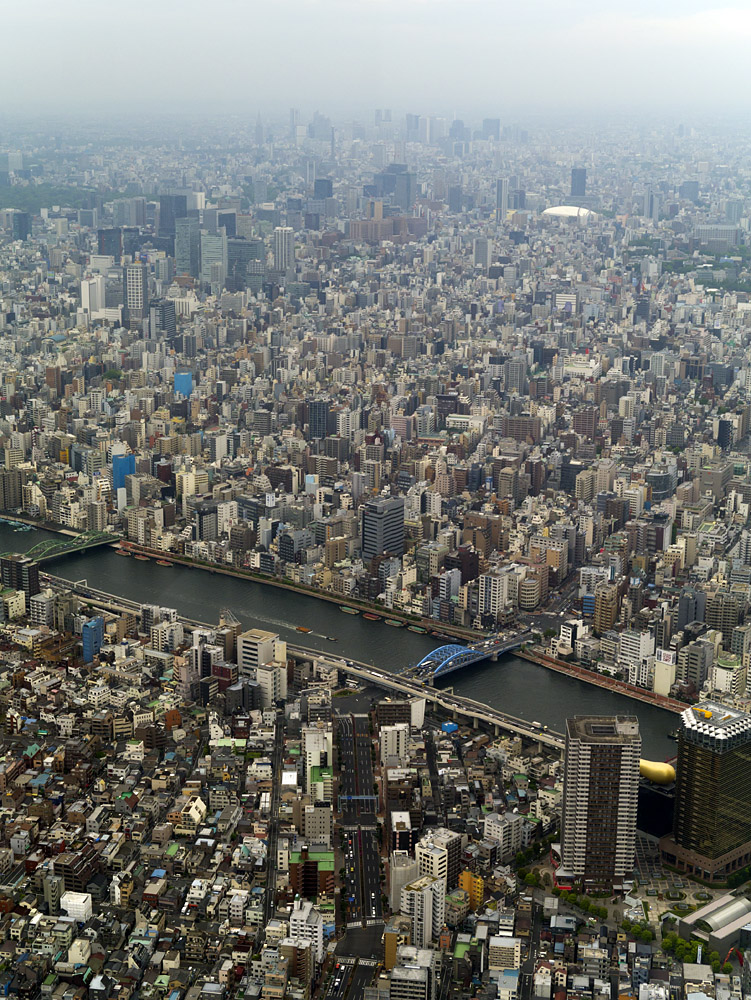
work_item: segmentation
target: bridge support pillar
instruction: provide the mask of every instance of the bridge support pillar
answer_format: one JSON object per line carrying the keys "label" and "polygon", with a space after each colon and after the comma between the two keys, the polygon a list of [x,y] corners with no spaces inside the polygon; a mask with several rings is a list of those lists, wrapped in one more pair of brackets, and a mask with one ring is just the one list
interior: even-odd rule
{"label": "bridge support pillar", "polygon": [[477,717],[472,717],[472,728],[477,729],[479,726],[479,722]]}
{"label": "bridge support pillar", "polygon": [[498,660],[498,653],[493,653],[490,657],[491,662],[497,662]]}
{"label": "bridge support pillar", "polygon": [[494,735],[498,738],[501,734],[501,728],[498,724],[494,724]]}

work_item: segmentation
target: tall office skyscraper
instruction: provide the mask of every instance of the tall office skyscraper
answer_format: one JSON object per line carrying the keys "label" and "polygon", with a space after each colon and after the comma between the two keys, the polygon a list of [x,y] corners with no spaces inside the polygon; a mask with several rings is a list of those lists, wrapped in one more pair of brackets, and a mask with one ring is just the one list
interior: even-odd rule
{"label": "tall office skyscraper", "polygon": [[98,229],[98,253],[104,255],[111,255],[114,259],[116,263],[120,263],[122,248],[122,234],[119,228]]}
{"label": "tall office skyscraper", "polygon": [[571,196],[579,198],[586,196],[586,187],[587,173],[586,168],[576,167],[571,169]]}
{"label": "tall office skyscraper", "polygon": [[361,538],[362,558],[366,561],[386,553],[400,557],[404,551],[404,499],[400,497],[374,499],[365,503],[362,513],[362,534]]}
{"label": "tall office skyscraper", "polygon": [[[214,233],[201,230],[201,284],[207,286],[213,283],[223,284],[227,274],[228,266],[228,246],[225,228],[220,228]],[[220,273],[216,276],[217,269]]]}
{"label": "tall office skyscraper", "polygon": [[473,242],[473,266],[480,267],[484,270],[487,270],[490,264],[491,250],[492,243],[485,237],[476,237]]}
{"label": "tall office skyscraper", "polygon": [[274,234],[274,263],[276,271],[285,271],[291,266],[294,259],[294,237],[293,228],[286,226],[275,227]]}
{"label": "tall office skyscraper", "polygon": [[559,880],[611,886],[621,883],[633,871],[635,844],[641,744],[638,719],[630,716],[603,717],[581,716],[567,719],[562,817],[561,866],[557,874]]}
{"label": "tall office skyscraper", "polygon": [[158,299],[150,301],[149,312],[149,340],[160,340],[174,338],[177,333],[175,307],[174,301],[169,299]]}
{"label": "tall office skyscraper", "polygon": [[309,437],[312,439],[322,439],[326,437],[328,433],[328,423],[330,408],[330,401],[325,399],[309,400],[308,409]]}
{"label": "tall office skyscraper", "polygon": [[232,237],[228,239],[228,275],[232,283],[232,290],[236,291],[247,287],[248,273],[248,264],[252,261],[262,261],[263,253],[263,241],[257,238]]}
{"label": "tall office skyscraper", "polygon": [[139,325],[146,315],[148,302],[148,268],[146,264],[139,262],[126,264],[123,268],[123,320],[126,326]]}
{"label": "tall office skyscraper", "polygon": [[159,236],[174,236],[176,232],[176,220],[187,216],[187,196],[183,194],[166,194],[159,197]]}
{"label": "tall office skyscraper", "polygon": [[197,278],[200,273],[200,226],[198,218],[194,216],[186,216],[175,221],[175,267],[177,275],[190,275]]}
{"label": "tall office skyscraper", "polygon": [[12,236],[13,240],[27,241],[31,234],[31,217],[29,213],[24,211],[16,210],[12,216]]}
{"label": "tall office skyscraper", "polygon": [[500,119],[496,118],[485,118],[482,123],[482,134],[484,139],[493,139],[497,142],[500,138]]}
{"label": "tall office skyscraper", "polygon": [[496,182],[496,213],[497,221],[504,221],[508,212],[509,204],[509,180],[506,178],[499,178]]}
{"label": "tall office skyscraper", "polygon": [[727,876],[751,863],[751,716],[727,705],[704,701],[682,712],[679,730],[673,837],[664,837],[659,844],[664,862],[706,881],[725,881]]}
{"label": "tall office skyscraper", "polygon": [[407,171],[396,174],[394,189],[394,203],[406,211],[412,209],[417,196],[417,178],[415,173]]}

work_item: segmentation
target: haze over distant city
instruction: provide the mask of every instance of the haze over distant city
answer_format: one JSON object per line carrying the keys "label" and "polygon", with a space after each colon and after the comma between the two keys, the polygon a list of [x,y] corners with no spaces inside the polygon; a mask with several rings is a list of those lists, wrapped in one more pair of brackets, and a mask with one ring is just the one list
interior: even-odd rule
{"label": "haze over distant city", "polygon": [[[702,0],[664,0],[657,4],[636,0],[625,7],[610,0],[531,0],[522,4],[498,0],[277,0],[267,3],[228,0],[152,3],[134,0],[126,6],[94,0],[36,0],[23,4],[2,4],[0,34],[7,42],[0,68],[0,91],[6,111],[64,109],[71,112],[132,109],[135,99],[144,112],[197,109],[279,111],[291,104],[347,113],[382,105],[427,112],[456,113],[546,109],[605,111],[636,109],[644,113],[666,110],[742,111],[746,108],[749,79],[747,49],[751,33],[751,10],[744,2],[715,4]],[[722,52],[721,73],[707,64],[707,54]]]}

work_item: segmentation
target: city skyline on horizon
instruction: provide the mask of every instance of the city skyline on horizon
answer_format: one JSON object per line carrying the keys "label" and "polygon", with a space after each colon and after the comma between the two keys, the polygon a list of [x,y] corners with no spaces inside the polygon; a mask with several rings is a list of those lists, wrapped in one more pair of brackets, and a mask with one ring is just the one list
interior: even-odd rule
{"label": "city skyline on horizon", "polygon": [[[119,50],[107,42],[122,30],[116,8],[74,0],[63,7],[41,0],[32,5],[5,11],[0,19],[4,34],[15,42],[0,70],[6,109],[67,109],[73,104],[111,111],[131,105],[134,88],[145,88],[159,107],[227,109],[252,100],[262,90],[266,106],[282,109],[304,92],[329,109],[413,104],[429,108],[516,106],[523,108],[620,110],[638,105],[699,111],[746,108],[745,46],[751,36],[751,12],[740,3],[662,3],[658,14],[642,0],[624,11],[615,5],[573,0],[561,5],[542,0],[522,9],[485,0],[408,0],[399,4],[394,0],[288,0],[272,5],[241,5],[232,0],[221,0],[212,6],[210,19],[200,20],[203,7],[193,0],[177,9],[170,3],[151,10],[138,0],[130,7],[137,22],[139,9],[146,18],[138,47]],[[722,75],[696,72],[709,50],[721,45],[725,56]],[[221,74],[212,69],[214,57],[220,60]],[[235,59],[227,38],[237,45]],[[31,54],[36,72],[28,71]]]}

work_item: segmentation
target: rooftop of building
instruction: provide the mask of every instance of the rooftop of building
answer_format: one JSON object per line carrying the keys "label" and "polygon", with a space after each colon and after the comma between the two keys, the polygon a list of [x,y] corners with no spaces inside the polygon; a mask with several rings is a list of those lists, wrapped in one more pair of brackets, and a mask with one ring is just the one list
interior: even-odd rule
{"label": "rooftop of building", "polygon": [[751,715],[730,706],[712,701],[704,701],[687,709],[681,715],[683,729],[695,735],[711,737],[717,740],[727,740],[747,733],[751,739]]}
{"label": "rooftop of building", "polygon": [[577,716],[567,720],[567,734],[569,738],[592,744],[625,744],[639,740],[639,725],[638,718],[634,716]]}

